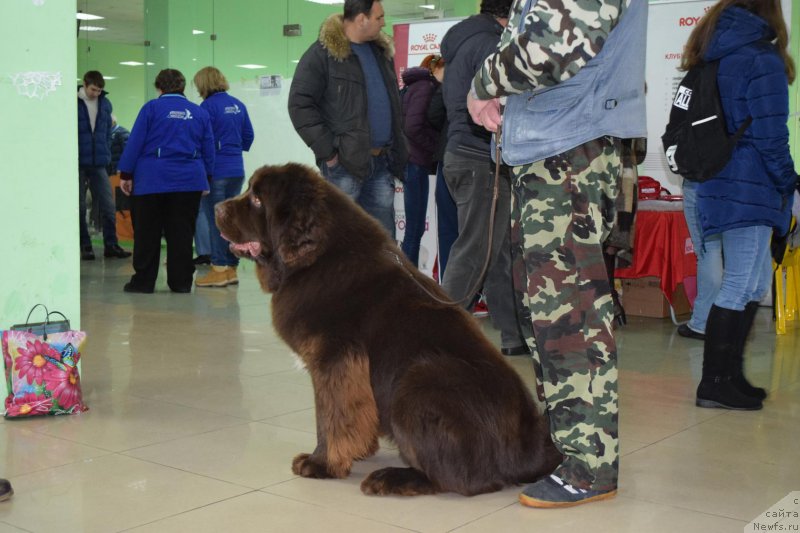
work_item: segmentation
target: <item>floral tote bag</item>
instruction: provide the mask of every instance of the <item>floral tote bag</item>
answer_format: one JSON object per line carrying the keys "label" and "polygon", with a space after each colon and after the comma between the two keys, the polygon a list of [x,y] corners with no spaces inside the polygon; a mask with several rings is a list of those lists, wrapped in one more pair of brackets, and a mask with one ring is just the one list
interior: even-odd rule
{"label": "floral tote bag", "polygon": [[[2,330],[2,349],[8,392],[5,402],[5,418],[13,418],[52,414],[71,414],[88,410],[83,402],[78,364],[86,337],[85,332],[69,329],[67,320],[66,327],[62,327],[52,328],[48,323],[42,328],[15,326],[10,330]],[[48,333],[48,329],[65,330]]]}

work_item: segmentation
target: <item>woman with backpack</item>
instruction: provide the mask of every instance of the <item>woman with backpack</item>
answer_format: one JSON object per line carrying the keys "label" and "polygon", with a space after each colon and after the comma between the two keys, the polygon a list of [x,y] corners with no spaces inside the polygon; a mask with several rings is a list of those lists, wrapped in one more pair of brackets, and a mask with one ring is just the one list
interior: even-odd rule
{"label": "woman with backpack", "polygon": [[795,78],[795,65],[787,50],[787,30],[779,0],[720,0],[706,14],[692,33],[684,50],[681,69],[688,70],[702,61],[719,61],[717,80],[728,131],[734,132],[751,117],[752,122],[737,143],[728,164],[710,179],[696,185],[697,207],[704,240],[720,235],[724,259],[722,284],[709,312],[706,326],[702,378],[697,390],[696,405],[702,407],[748,410],[761,409],[767,391],[750,384],[743,374],[743,356],[746,338],[752,326],[759,303],[771,287],[770,239],[773,231],[782,235],[788,231],[793,194],[798,178],[789,150],[788,111],[788,86]]}

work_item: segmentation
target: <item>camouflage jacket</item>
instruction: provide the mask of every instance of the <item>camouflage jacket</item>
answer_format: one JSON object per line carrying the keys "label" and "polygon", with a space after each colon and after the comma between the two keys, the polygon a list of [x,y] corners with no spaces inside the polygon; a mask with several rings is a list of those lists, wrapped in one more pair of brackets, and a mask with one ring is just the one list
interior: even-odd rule
{"label": "camouflage jacket", "polygon": [[[290,88],[288,100],[289,116],[296,131],[313,152],[318,165],[338,154],[339,161],[348,172],[360,180],[369,175],[371,160],[369,150],[371,141],[366,84],[360,62],[344,32],[342,14],[332,14],[322,23],[318,40],[311,44],[298,63]],[[402,128],[400,96],[393,62],[394,48],[392,38],[382,32],[371,44],[388,92],[392,119],[392,141],[389,154],[390,170],[395,177],[402,176],[408,157],[408,152]]]}
{"label": "camouflage jacket", "polygon": [[487,59],[473,81],[479,97],[505,96],[502,133],[503,159],[506,164],[516,166],[547,158],[603,136],[626,138],[646,136],[645,85],[644,75],[648,0],[599,0],[606,8],[589,11],[579,9],[586,3],[582,0],[517,0],[512,7],[509,26],[503,34],[498,51]]}
{"label": "camouflage jacket", "polygon": [[571,78],[591,59],[599,53],[607,38],[632,0],[515,0],[512,6],[508,24],[502,36],[498,51],[486,59],[482,68],[474,77],[474,86],[479,99],[485,99],[519,93],[543,86],[551,86]]}

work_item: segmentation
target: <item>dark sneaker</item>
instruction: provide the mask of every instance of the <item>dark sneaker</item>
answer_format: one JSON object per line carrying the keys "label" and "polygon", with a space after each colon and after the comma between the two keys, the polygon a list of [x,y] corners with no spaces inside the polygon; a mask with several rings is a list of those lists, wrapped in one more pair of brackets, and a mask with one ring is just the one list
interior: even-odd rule
{"label": "dark sneaker", "polygon": [[187,287],[171,287],[170,289],[173,293],[186,294],[191,293],[191,286]]}
{"label": "dark sneaker", "polygon": [[557,508],[573,506],[585,503],[613,498],[616,494],[617,490],[602,491],[586,490],[573,487],[553,474],[525,487],[519,496],[520,503],[526,506],[538,508]]}
{"label": "dark sneaker", "polygon": [[9,481],[5,479],[0,478],[0,502],[5,501],[9,499],[13,496],[14,492],[12,487]]}
{"label": "dark sneaker", "polygon": [[82,248],[81,251],[81,260],[95,260],[95,255],[93,250],[91,246],[90,247]]}
{"label": "dark sneaker", "polygon": [[686,324],[681,324],[677,329],[677,333],[681,336],[688,338],[691,338],[704,341],[706,338],[706,334],[698,332],[692,329]]}
{"label": "dark sneaker", "polygon": [[132,282],[127,282],[123,288],[124,292],[131,293],[136,293],[151,294],[155,291],[152,289],[147,289],[135,286]]}
{"label": "dark sneaker", "polygon": [[193,264],[197,266],[198,265],[208,265],[211,263],[211,259],[210,255],[199,255],[193,259]]}
{"label": "dark sneaker", "polygon": [[104,252],[104,257],[109,258],[124,258],[131,257],[132,253],[122,248],[117,244],[105,247]]}

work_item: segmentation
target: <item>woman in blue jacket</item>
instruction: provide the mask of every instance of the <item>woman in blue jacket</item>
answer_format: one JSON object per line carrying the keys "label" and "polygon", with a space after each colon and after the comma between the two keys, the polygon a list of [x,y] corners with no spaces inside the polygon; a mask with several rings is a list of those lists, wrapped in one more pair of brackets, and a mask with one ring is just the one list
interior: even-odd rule
{"label": "woman in blue jacket", "polygon": [[793,193],[797,183],[797,174],[789,151],[788,112],[788,86],[795,78],[794,62],[787,52],[787,31],[779,0],[720,0],[706,14],[691,35],[684,51],[681,69],[689,69],[700,61],[720,60],[718,74],[719,91],[729,132],[734,132],[750,116],[753,121],[737,144],[730,161],[720,173],[697,187],[697,208],[704,238],[721,235],[724,264],[722,285],[709,312],[706,329],[702,378],[697,391],[696,404],[701,407],[754,410],[762,407],[765,390],[751,385],[743,375],[744,345],[759,303],[771,286],[770,238],[773,231],[783,234],[788,230]]}
{"label": "woman in blue jacket", "polygon": [[215,160],[210,194],[201,201],[201,208],[205,214],[211,235],[211,269],[207,275],[196,280],[197,287],[221,287],[238,283],[237,272],[238,258],[230,252],[228,244],[221,236],[215,222],[214,209],[215,204],[240,194],[244,178],[244,166],[242,152],[249,151],[254,139],[254,134],[247,110],[243,103],[226,92],[230,87],[223,74],[216,67],[206,67],[197,72],[193,80],[196,87],[203,100],[201,107],[209,113],[215,138]]}
{"label": "woman in blue jacket", "polygon": [[159,267],[162,234],[167,242],[167,284],[174,293],[190,293],[195,269],[192,259],[192,242],[201,195],[208,190],[214,163],[214,142],[210,119],[207,112],[184,97],[185,79],[180,70],[164,69],[156,76],[155,85],[160,97],[146,103],[139,112],[118,165],[120,173],[120,189],[127,195],[133,195],[132,214],[134,233],[133,265],[136,272],[124,287],[125,292],[153,293]]}

